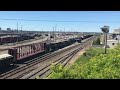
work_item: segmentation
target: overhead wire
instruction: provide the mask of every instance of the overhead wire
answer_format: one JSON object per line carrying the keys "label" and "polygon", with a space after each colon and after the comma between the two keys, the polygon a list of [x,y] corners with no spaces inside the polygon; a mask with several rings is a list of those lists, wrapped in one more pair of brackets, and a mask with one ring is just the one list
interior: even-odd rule
{"label": "overhead wire", "polygon": [[90,23],[120,23],[120,21],[86,21],[80,20],[82,21],[78,20],[79,21],[73,20],[72,21],[70,20],[71,21],[65,20],[41,20],[37,19],[39,20],[31,19],[15,19],[11,18],[13,19],[5,18],[0,18],[0,20],[4,20],[13,21],[38,21],[42,22],[40,21],[45,22],[77,22]]}

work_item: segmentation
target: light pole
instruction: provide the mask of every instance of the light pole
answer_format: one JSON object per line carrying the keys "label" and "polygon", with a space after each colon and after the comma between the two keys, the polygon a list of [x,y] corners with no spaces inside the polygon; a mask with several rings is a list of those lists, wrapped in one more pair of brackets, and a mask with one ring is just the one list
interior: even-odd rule
{"label": "light pole", "polygon": [[101,28],[101,29],[103,33],[104,34],[105,34],[104,40],[105,38],[105,55],[107,51],[106,47],[107,49],[107,35],[109,31],[109,26],[105,26]]}

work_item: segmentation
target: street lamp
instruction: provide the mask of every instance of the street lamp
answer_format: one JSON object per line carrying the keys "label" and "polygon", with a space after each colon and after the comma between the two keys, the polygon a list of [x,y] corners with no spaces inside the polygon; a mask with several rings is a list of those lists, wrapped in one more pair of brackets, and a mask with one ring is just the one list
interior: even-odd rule
{"label": "street lamp", "polygon": [[105,54],[106,54],[107,42],[107,35],[109,32],[109,26],[105,26],[101,28],[102,31],[105,36],[104,35],[105,45]]}

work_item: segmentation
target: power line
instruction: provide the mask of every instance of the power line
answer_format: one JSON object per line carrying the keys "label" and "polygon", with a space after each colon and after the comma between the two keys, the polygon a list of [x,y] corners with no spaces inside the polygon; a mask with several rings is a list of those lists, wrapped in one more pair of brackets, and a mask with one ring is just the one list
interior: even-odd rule
{"label": "power line", "polygon": [[28,19],[12,19],[4,18],[0,18],[0,20],[14,21],[36,21],[49,22],[77,22],[90,23],[120,23],[120,21],[74,21],[60,20],[42,20]]}

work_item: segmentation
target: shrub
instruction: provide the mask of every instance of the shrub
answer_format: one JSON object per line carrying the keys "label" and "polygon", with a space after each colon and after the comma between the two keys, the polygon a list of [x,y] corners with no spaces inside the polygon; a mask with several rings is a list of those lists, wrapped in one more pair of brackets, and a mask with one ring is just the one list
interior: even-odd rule
{"label": "shrub", "polygon": [[70,67],[65,67],[64,69],[62,65],[54,66],[53,70],[52,68],[52,74],[47,78],[56,79],[120,79],[120,54],[119,56],[120,49],[120,45],[119,45],[113,49],[109,50],[108,54],[96,54],[96,56],[95,56],[89,60],[86,64],[80,65],[82,64],[75,64]]}
{"label": "shrub", "polygon": [[100,38],[98,37],[96,41],[93,41],[93,44],[96,45],[100,45]]}

